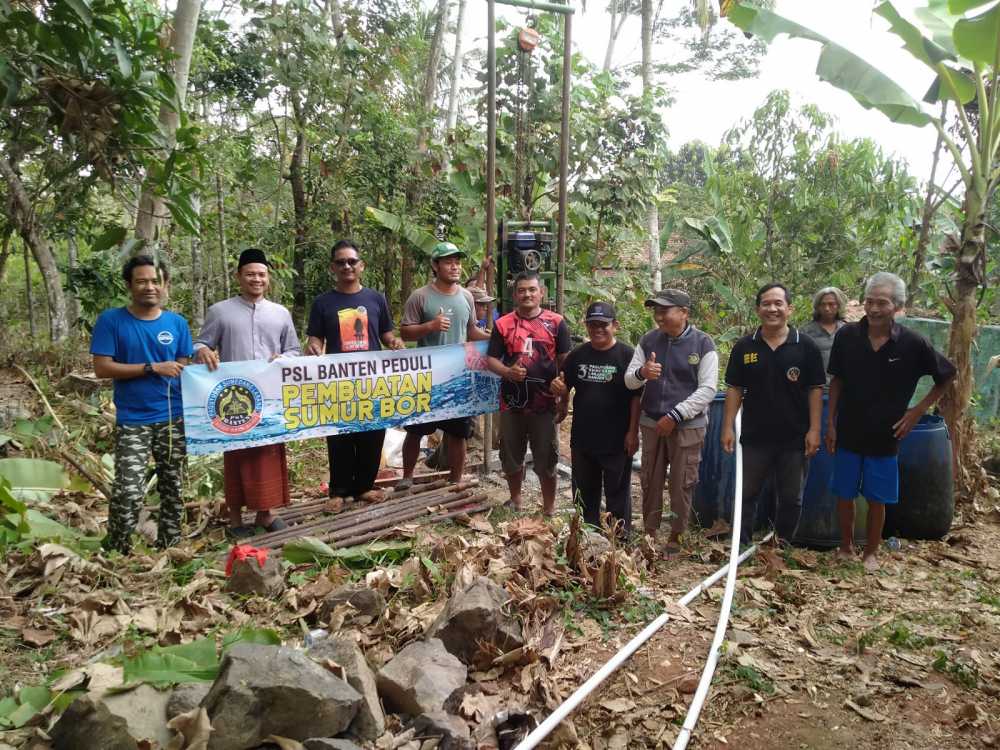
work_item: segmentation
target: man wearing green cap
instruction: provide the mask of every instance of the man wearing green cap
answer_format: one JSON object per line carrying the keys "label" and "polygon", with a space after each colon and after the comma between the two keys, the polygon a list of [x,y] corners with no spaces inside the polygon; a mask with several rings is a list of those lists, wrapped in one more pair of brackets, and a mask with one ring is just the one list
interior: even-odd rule
{"label": "man wearing green cap", "polygon": [[[435,280],[413,292],[405,303],[400,332],[403,341],[416,341],[419,347],[448,345],[488,339],[489,335],[477,327],[473,294],[461,285],[462,259],[466,254],[451,242],[439,242],[431,251],[431,266]],[[419,452],[421,438],[441,429],[447,437],[447,455],[452,481],[460,481],[464,468],[467,441],[473,430],[473,418],[459,418],[438,422],[428,422],[405,427],[407,434],[403,446],[404,479],[396,486],[405,487],[412,483],[412,478]]]}

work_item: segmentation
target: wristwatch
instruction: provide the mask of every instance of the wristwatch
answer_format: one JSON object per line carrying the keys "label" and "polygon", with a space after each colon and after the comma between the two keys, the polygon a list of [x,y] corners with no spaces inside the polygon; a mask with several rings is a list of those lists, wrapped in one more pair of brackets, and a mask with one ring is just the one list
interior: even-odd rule
{"label": "wristwatch", "polygon": [[153,364],[149,363],[145,363],[143,370],[144,375],[149,376],[154,374]]}

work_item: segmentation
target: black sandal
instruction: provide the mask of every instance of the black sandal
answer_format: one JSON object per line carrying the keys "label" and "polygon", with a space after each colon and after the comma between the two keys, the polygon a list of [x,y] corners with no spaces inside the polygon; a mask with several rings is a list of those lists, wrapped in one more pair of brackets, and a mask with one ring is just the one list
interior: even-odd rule
{"label": "black sandal", "polygon": [[265,527],[268,532],[274,532],[286,529],[288,528],[288,524],[282,519],[280,517],[276,517],[269,525]]}

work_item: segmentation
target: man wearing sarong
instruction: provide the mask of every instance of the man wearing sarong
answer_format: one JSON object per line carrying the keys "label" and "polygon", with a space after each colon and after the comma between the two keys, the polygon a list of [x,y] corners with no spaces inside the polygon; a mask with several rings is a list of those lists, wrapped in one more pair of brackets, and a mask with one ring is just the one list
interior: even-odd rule
{"label": "man wearing sarong", "polygon": [[[212,305],[208,310],[202,331],[195,341],[195,361],[215,371],[220,361],[272,360],[280,356],[300,356],[300,345],[289,310],[267,299],[270,265],[263,250],[249,247],[240,254],[237,269],[239,295]],[[229,519],[229,534],[237,538],[253,534],[253,528],[242,524],[243,507],[256,511],[255,525],[270,531],[286,528],[286,523],[272,513],[274,509],[288,505],[290,501],[285,444],[278,444],[229,451],[224,454],[224,489]]]}

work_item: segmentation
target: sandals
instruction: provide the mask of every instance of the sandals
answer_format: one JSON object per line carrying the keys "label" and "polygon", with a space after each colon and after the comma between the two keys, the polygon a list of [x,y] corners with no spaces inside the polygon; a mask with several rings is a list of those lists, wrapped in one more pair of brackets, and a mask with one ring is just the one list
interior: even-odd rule
{"label": "sandals", "polygon": [[679,544],[673,543],[667,543],[660,549],[660,558],[666,560],[672,560],[678,558],[683,553],[683,549]]}
{"label": "sandals", "polygon": [[358,499],[369,504],[375,504],[384,501],[386,497],[385,493],[381,490],[376,489],[372,489],[359,495]]}
{"label": "sandals", "polygon": [[275,517],[275,519],[268,526],[264,527],[268,532],[274,532],[287,529],[289,524],[279,517]]}
{"label": "sandals", "polygon": [[396,484],[394,489],[398,492],[399,491],[404,491],[409,489],[413,486],[414,482],[413,478],[412,477],[408,478],[403,478],[399,480]]}
{"label": "sandals", "polygon": [[255,529],[251,526],[240,525],[235,527],[231,526],[226,527],[225,532],[227,539],[234,540],[245,539],[255,535]]}

